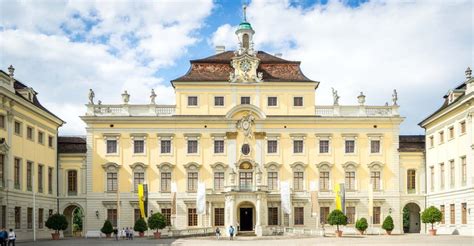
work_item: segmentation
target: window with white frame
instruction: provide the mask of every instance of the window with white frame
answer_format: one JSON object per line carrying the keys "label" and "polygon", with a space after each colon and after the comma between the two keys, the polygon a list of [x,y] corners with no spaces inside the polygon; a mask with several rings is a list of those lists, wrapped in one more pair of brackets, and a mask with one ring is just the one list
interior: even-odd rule
{"label": "window with white frame", "polygon": [[44,132],[40,131],[38,131],[38,143],[43,144],[44,144]]}
{"label": "window with white frame", "polygon": [[34,141],[34,131],[33,127],[27,126],[27,132],[26,136],[28,140],[30,140]]}
{"label": "window with white frame", "polygon": [[329,139],[322,139],[324,140],[319,140],[319,153],[323,154],[328,153],[329,153]]}
{"label": "window with white frame", "polygon": [[244,97],[241,97],[241,104],[250,104],[251,102],[250,97],[246,96],[242,96]]}
{"label": "window with white frame", "polygon": [[22,134],[22,123],[18,121],[14,121],[14,133],[17,135],[21,136]]}
{"label": "window with white frame", "polygon": [[465,133],[466,133],[466,123],[465,121],[461,121],[459,124],[460,128],[460,133],[461,135]]}
{"label": "window with white frame", "polygon": [[416,170],[412,169],[408,169],[410,170],[407,170],[407,192],[410,193],[415,193],[416,191]]}
{"label": "window with white frame", "polygon": [[278,106],[278,102],[277,97],[275,97],[271,96],[273,97],[268,97],[267,100],[267,106],[271,107],[275,107]]}
{"label": "window with white frame", "polygon": [[188,96],[187,101],[187,105],[190,106],[198,106],[198,97],[196,96]]}
{"label": "window with white frame", "polygon": [[382,190],[382,178],[383,164],[379,162],[373,162],[369,164],[368,167],[370,171],[370,182],[374,191],[378,191]]}
{"label": "window with white frame", "polygon": [[380,153],[381,151],[381,141],[378,139],[374,140],[370,140],[370,145],[371,145],[370,147],[371,153]]}
{"label": "window with white frame", "polygon": [[224,188],[224,172],[222,171],[216,171],[218,172],[214,172],[214,190],[219,191],[223,190]]}
{"label": "window with white frame", "polygon": [[449,139],[453,139],[455,136],[454,126],[452,126],[448,128],[449,135]]}
{"label": "window with white frame", "polygon": [[214,106],[224,106],[224,97],[222,96],[215,96],[214,99]]}
{"label": "window with white frame", "polygon": [[133,171],[133,181],[134,187],[133,191],[137,192],[138,190],[138,186],[145,183],[145,165],[141,163],[136,163],[130,166]]}
{"label": "window with white frame", "polygon": [[102,166],[105,169],[106,173],[106,191],[109,192],[116,192],[118,187],[118,165],[114,163],[108,163]]}
{"label": "window with white frame", "polygon": [[109,154],[117,154],[118,152],[118,139],[114,138],[107,138],[106,141],[106,153]]}
{"label": "window with white frame", "polygon": [[164,139],[160,140],[160,153],[165,154],[170,154],[171,152],[171,140],[169,139]]}
{"label": "window with white frame", "polygon": [[278,141],[275,139],[270,139],[272,140],[267,140],[267,153],[272,154],[277,153],[278,151]]}
{"label": "window with white frame", "polygon": [[297,154],[299,153],[303,153],[304,151],[304,141],[301,139],[296,139],[298,140],[293,140],[293,153]]}
{"label": "window with white frame", "polygon": [[267,176],[268,190],[273,191],[273,190],[277,190],[278,186],[278,172],[274,171],[269,171],[267,174]]}
{"label": "window with white frame", "polygon": [[299,97],[294,97],[293,100],[293,106],[298,107],[302,107],[303,105],[303,97],[301,97],[297,96]]}
{"label": "window with white frame", "polygon": [[455,184],[455,164],[454,160],[451,160],[449,161],[450,165],[450,187],[453,188]]}
{"label": "window with white frame", "polygon": [[358,164],[352,162],[348,162],[344,164],[343,163],[343,167],[345,172],[345,189],[348,191],[354,191],[357,189],[356,184],[356,173],[358,165]]}
{"label": "window with white frame", "polygon": [[434,147],[434,136],[430,136],[429,139],[429,144],[430,148]]}
{"label": "window with white frame", "polygon": [[196,139],[188,139],[187,144],[187,153],[190,154],[194,154],[198,153],[198,140]]}
{"label": "window with white frame", "polygon": [[225,143],[223,139],[215,139],[214,142],[214,153],[219,154],[225,153],[224,152],[224,143]]}
{"label": "window with white frame", "polygon": [[303,191],[305,187],[304,182],[304,173],[306,165],[300,162],[298,162],[290,165],[292,169],[293,173],[293,190],[296,191]]}
{"label": "window with white frame", "polygon": [[133,139],[134,149],[134,153],[137,154],[141,154],[145,153],[145,140],[143,139],[135,139],[134,141]]}
{"label": "window with white frame", "polygon": [[345,153],[355,153],[355,140],[353,139],[348,139],[350,140],[345,140]]}
{"label": "window with white frame", "polygon": [[171,192],[172,173],[173,165],[172,165],[169,163],[165,162],[158,165],[157,166],[159,170],[160,174],[160,188],[159,188],[161,192]]}
{"label": "window with white frame", "polygon": [[190,164],[186,164],[185,167],[187,171],[187,192],[196,192],[197,190],[199,174],[198,172],[199,170],[199,165],[198,165],[195,163],[188,163]]}
{"label": "window with white frame", "polygon": [[464,156],[460,158],[461,162],[461,182],[463,186],[466,185],[467,177],[467,169],[466,160],[466,156]]}
{"label": "window with white frame", "polygon": [[332,166],[333,165],[327,162],[323,162],[316,165],[319,171],[319,191],[329,191],[331,188],[330,181],[331,183],[330,177],[330,173]]}

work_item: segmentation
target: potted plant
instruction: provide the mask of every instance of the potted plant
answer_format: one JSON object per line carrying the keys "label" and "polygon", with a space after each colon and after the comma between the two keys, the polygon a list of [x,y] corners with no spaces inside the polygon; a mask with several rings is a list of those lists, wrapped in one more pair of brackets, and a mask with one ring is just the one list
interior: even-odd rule
{"label": "potted plant", "polygon": [[134,229],[134,230],[139,232],[139,236],[142,237],[144,236],[144,233],[148,228],[146,221],[142,218],[141,217],[135,222]]}
{"label": "potted plant", "polygon": [[67,229],[68,225],[68,223],[66,217],[63,215],[58,213],[51,216],[50,216],[46,222],[46,227],[52,230],[55,230],[55,232],[51,234],[53,240],[58,240],[60,235],[59,231]]}
{"label": "potted plant", "polygon": [[403,229],[404,233],[408,233],[409,232],[410,220],[409,222],[410,218],[410,214],[409,211],[407,207],[404,207],[403,210]]}
{"label": "potted plant", "polygon": [[361,218],[357,220],[355,225],[356,229],[360,232],[361,235],[363,235],[365,231],[368,227],[368,223],[366,219],[366,218],[361,217],[363,218]]}
{"label": "potted plant", "polygon": [[328,223],[331,225],[336,225],[337,230],[335,231],[336,235],[336,237],[341,237],[342,235],[342,231],[339,230],[339,225],[346,225],[347,223],[347,218],[341,210],[336,209],[331,212],[328,217]]}
{"label": "potted plant", "polygon": [[439,222],[442,220],[442,215],[441,211],[437,208],[433,206],[428,207],[430,208],[425,209],[422,213],[421,218],[423,223],[429,223],[431,224],[431,228],[429,231],[430,235],[435,236],[437,231],[438,230],[434,229],[434,223]]}
{"label": "potted plant", "polygon": [[111,222],[109,220],[105,220],[105,221],[102,228],[101,227],[101,232],[105,234],[106,234],[106,238],[110,238],[112,233],[113,233],[114,229]]}
{"label": "potted plant", "polygon": [[394,229],[394,225],[392,217],[389,214],[384,220],[382,226],[383,229],[386,230],[387,234],[390,235],[391,235],[392,230]]}
{"label": "potted plant", "polygon": [[156,232],[154,232],[154,237],[155,239],[159,239],[161,238],[161,234],[159,231],[160,229],[164,229],[166,226],[166,220],[164,216],[160,213],[159,212],[152,214],[148,219],[148,225],[150,229],[155,230],[156,228]]}

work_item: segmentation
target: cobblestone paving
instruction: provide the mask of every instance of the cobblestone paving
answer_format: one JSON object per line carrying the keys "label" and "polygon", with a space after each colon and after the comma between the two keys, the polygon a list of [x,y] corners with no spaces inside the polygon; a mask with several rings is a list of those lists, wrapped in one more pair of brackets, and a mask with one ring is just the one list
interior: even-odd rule
{"label": "cobblestone paving", "polygon": [[97,245],[155,245],[159,246],[163,245],[182,246],[186,245],[194,246],[233,245],[244,246],[248,245],[271,246],[288,246],[293,245],[297,246],[310,245],[349,245],[353,246],[362,245],[394,245],[398,246],[405,245],[439,245],[474,246],[474,237],[441,235],[434,237],[423,235],[408,234],[410,235],[374,236],[344,236],[343,238],[325,237],[264,237],[260,238],[254,237],[238,237],[233,241],[228,240],[228,238],[222,238],[219,241],[212,237],[199,238],[167,239],[156,240],[141,238],[137,238],[132,241],[124,240],[115,241],[112,239],[65,239],[57,241],[46,240],[42,240],[35,242],[18,242],[17,245],[24,246],[53,246],[60,245],[75,246],[86,245],[90,246]]}

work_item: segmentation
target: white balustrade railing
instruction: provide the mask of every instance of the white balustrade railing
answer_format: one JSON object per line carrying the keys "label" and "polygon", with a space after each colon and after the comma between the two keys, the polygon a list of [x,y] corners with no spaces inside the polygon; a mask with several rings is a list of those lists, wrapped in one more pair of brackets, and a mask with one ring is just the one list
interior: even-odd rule
{"label": "white balustrade railing", "polygon": [[395,117],[399,116],[398,109],[398,105],[392,106],[367,106],[363,105],[359,106],[343,106],[335,105],[333,106],[315,106],[315,115],[323,117]]}
{"label": "white balustrade railing", "polygon": [[157,105],[153,104],[143,105],[133,105],[125,104],[117,105],[95,104],[87,104],[87,111],[86,115],[91,116],[170,116],[175,114],[175,105]]}

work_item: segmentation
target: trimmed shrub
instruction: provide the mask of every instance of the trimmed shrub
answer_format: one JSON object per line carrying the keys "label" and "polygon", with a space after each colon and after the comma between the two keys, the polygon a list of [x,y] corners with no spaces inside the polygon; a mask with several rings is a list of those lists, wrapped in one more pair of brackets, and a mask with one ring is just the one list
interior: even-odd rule
{"label": "trimmed shrub", "polygon": [[105,220],[105,221],[102,228],[101,227],[101,232],[105,234],[109,234],[113,233],[114,229],[111,222],[109,220]]}
{"label": "trimmed shrub", "polygon": [[347,218],[341,210],[336,209],[331,212],[328,217],[328,223],[331,225],[336,225],[337,229],[338,232],[339,230],[339,225],[347,225]]}
{"label": "trimmed shrub", "polygon": [[426,209],[422,212],[421,217],[423,223],[429,223],[431,224],[431,228],[433,231],[434,227],[434,223],[439,222],[442,220],[442,215],[441,211],[437,208],[433,206],[430,206],[430,207]]}
{"label": "trimmed shrub", "polygon": [[155,213],[148,218],[148,225],[150,229],[159,231],[157,230],[164,229],[166,226],[166,220],[164,216],[160,213],[159,212]]}
{"label": "trimmed shrub", "polygon": [[146,222],[143,218],[139,218],[135,223],[134,228],[134,230],[142,233],[148,229],[147,223]]}
{"label": "trimmed shrub", "polygon": [[387,231],[392,231],[394,229],[394,225],[392,217],[389,214],[384,220],[382,226],[383,229]]}
{"label": "trimmed shrub", "polygon": [[52,229],[50,230],[55,230],[56,232],[57,233],[62,230],[66,230],[68,226],[68,223],[66,218],[64,215],[57,213],[58,214],[53,214],[53,215],[49,217],[45,224],[47,228]]}
{"label": "trimmed shrub", "polygon": [[361,218],[357,220],[355,225],[356,229],[362,232],[364,232],[368,227],[368,223],[366,219],[366,218],[361,217],[363,218]]}
{"label": "trimmed shrub", "polygon": [[410,214],[409,209],[405,206],[403,209],[403,229],[405,233],[409,231],[410,223]]}

